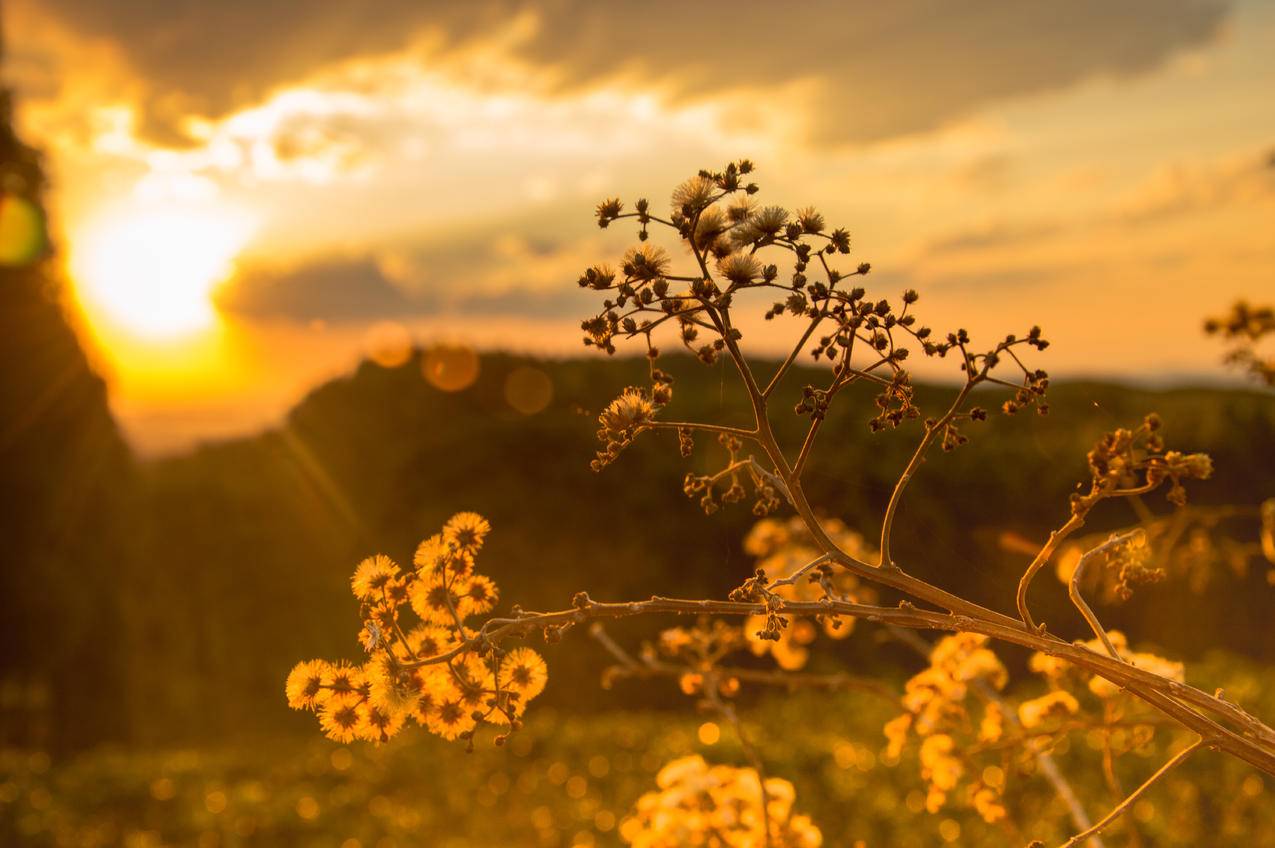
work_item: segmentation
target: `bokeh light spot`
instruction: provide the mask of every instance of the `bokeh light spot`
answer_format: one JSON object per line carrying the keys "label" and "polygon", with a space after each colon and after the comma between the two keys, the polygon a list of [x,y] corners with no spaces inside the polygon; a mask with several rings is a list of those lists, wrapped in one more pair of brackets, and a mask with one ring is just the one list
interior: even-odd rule
{"label": "bokeh light spot", "polygon": [[713,722],[705,722],[698,727],[698,737],[700,742],[705,745],[715,745],[720,739],[721,734],[719,726]]}
{"label": "bokeh light spot", "polygon": [[412,348],[412,340],[410,332],[401,323],[390,321],[384,321],[371,325],[365,336],[364,345],[367,357],[376,364],[386,368],[398,367],[406,363],[411,356]]}
{"label": "bokeh light spot", "polygon": [[513,409],[525,415],[534,415],[544,410],[552,400],[554,389],[551,378],[543,371],[534,367],[520,366],[509,373],[505,381],[504,392],[506,400]]}
{"label": "bokeh light spot", "polygon": [[427,351],[422,363],[422,372],[427,381],[436,388],[446,392],[456,392],[467,388],[475,382],[479,373],[479,359],[477,354],[472,348],[462,345],[451,345],[442,344],[433,346]]}
{"label": "bokeh light spot", "polygon": [[300,798],[296,804],[296,811],[298,816],[304,820],[311,821],[317,818],[320,813],[320,807],[317,801],[312,797],[307,795]]}
{"label": "bokeh light spot", "polygon": [[39,207],[22,196],[0,193],[0,266],[21,266],[30,264],[42,256],[46,247],[46,233],[44,219]]}

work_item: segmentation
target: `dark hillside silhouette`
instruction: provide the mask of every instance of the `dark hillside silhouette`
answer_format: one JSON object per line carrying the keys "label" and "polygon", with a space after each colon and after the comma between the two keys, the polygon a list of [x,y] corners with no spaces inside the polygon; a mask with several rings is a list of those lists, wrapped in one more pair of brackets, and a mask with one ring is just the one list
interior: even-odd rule
{"label": "dark hillside silhouette", "polygon": [[[128,735],[125,676],[133,623],[126,611],[140,526],[132,512],[136,491],[134,462],[109,413],[104,382],[90,366],[62,307],[63,287],[47,255],[20,266],[0,265],[0,440],[0,539],[4,539],[0,580],[0,741],[33,743],[65,748]],[[0,91],[0,187],[6,195],[39,205],[46,184],[37,153],[14,135],[9,92]]]}

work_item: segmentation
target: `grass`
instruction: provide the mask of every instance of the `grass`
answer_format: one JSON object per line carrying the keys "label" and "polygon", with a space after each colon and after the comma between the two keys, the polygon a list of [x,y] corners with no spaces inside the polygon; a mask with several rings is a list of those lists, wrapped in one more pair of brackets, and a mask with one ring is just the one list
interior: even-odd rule
{"label": "grass", "polygon": [[[409,732],[385,745],[340,745],[313,737],[142,752],[102,748],[56,764],[44,753],[11,751],[0,754],[0,843],[39,846],[338,846],[348,848],[618,845],[618,824],[640,795],[653,787],[657,769],[674,757],[698,752],[710,760],[742,764],[743,755],[726,727],[718,740],[694,711],[596,714],[584,717],[543,709],[532,711],[526,728],[503,749],[482,738],[473,754],[420,732]],[[988,826],[964,808],[951,806],[935,816],[926,813],[912,752],[895,764],[884,762],[881,726],[892,714],[887,703],[848,696],[826,697],[803,694],[769,700],[742,710],[771,772],[795,782],[798,810],[814,816],[830,846],[1020,845],[1035,837],[1054,844],[1067,836],[1064,812],[1044,781],[1028,776],[1012,781],[1008,802],[1015,829]],[[1203,751],[1134,806],[1132,816],[1146,843],[1161,846],[1251,846],[1255,834],[1275,832],[1272,781],[1220,755]],[[1227,686],[1228,694],[1269,717],[1272,686],[1275,673],[1219,655],[1188,671],[1194,682]],[[1112,804],[1084,736],[1054,752],[1095,819]],[[1120,762],[1125,786],[1133,786],[1165,759],[1169,736],[1162,732],[1156,743]],[[1109,830],[1108,845],[1125,844],[1124,823]]]}

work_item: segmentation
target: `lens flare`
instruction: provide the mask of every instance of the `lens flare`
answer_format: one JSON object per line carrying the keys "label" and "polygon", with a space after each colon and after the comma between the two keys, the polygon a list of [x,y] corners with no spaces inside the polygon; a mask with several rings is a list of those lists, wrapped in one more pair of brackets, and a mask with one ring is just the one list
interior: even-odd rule
{"label": "lens flare", "polygon": [[40,258],[44,253],[46,245],[44,218],[39,208],[29,200],[17,195],[0,193],[0,266],[21,266],[30,264]]}
{"label": "lens flare", "polygon": [[251,231],[247,219],[229,213],[172,209],[155,209],[111,214],[86,228],[75,242],[69,266],[91,320],[105,320],[135,335],[151,338],[172,338],[192,333],[212,325],[216,316],[212,298],[214,290],[234,272],[233,260],[245,244]]}

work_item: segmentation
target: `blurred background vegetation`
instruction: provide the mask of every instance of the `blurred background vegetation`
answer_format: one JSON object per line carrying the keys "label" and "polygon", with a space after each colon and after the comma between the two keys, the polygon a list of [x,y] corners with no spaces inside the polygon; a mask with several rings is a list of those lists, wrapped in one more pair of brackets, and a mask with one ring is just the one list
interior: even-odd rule
{"label": "blurred background vegetation", "polygon": [[[595,413],[625,385],[643,382],[645,364],[634,360],[535,361],[501,354],[481,355],[472,385],[446,392],[421,376],[430,354],[417,350],[393,368],[367,361],[353,374],[315,388],[278,429],[153,461],[133,456],[110,416],[103,382],[92,372],[61,305],[64,292],[50,262],[0,266],[0,534],[4,547],[0,594],[0,840],[7,844],[191,844],[348,845],[423,844],[454,845],[610,843],[618,820],[671,756],[696,751],[739,762],[728,736],[713,744],[670,684],[604,691],[596,684],[605,657],[582,633],[549,650],[550,684],[527,728],[506,751],[482,747],[474,756],[415,733],[384,747],[344,748],[315,738],[310,719],[285,708],[282,680],[295,661],[312,656],[359,656],[349,574],[359,558],[380,551],[406,561],[416,542],[458,509],[479,511],[495,525],[482,565],[511,601],[536,609],[562,607],[581,588],[599,600],[723,594],[751,571],[739,544],[752,518],[743,508],[706,517],[679,491],[686,468],[672,438],[646,437],[602,476],[588,471]],[[1066,515],[1068,494],[1085,475],[1084,452],[1099,434],[1156,410],[1165,418],[1170,445],[1212,454],[1219,472],[1191,491],[1195,503],[1257,503],[1274,493],[1275,404],[1268,392],[1205,388],[1158,391],[1096,383],[1068,383],[1053,389],[1050,416],[994,417],[958,452],[931,459],[897,520],[897,557],[910,571],[983,603],[1007,610],[1027,556],[1006,538],[1040,542]],[[997,841],[973,818],[919,816],[915,774],[879,762],[888,705],[852,699],[760,698],[746,693],[744,710],[774,771],[798,783],[798,808],[812,813],[833,845]],[[1104,618],[1187,663],[1189,681],[1219,686],[1267,719],[1275,717],[1275,631],[1269,626],[1270,586],[1265,568],[1234,568],[1197,581],[1154,586]],[[1244,836],[1275,828],[1266,780],[1218,757],[1200,756],[1135,817],[1159,845],[1255,845]],[[819,507],[870,534],[918,432],[915,421],[900,432],[869,435],[870,399],[845,402],[827,426],[808,489]],[[743,420],[744,406],[728,370],[672,359],[677,392],[669,414],[682,419]],[[917,662],[864,626],[850,640],[823,647],[813,667],[849,666],[899,683]],[[0,112],[0,175],[6,194],[39,206],[44,184],[37,155],[12,134],[6,99]],[[1082,637],[1082,626],[1056,584],[1034,604],[1053,631]],[[1013,808],[1021,824],[1061,818],[1043,785],[1025,785]],[[550,389],[539,412],[509,401],[514,373]],[[1095,810],[1104,803],[1099,780],[1080,767],[1079,789]],[[630,621],[613,632],[626,643],[651,634],[660,624]],[[1114,504],[1094,524],[1098,530],[1133,520]],[[780,435],[796,439],[802,419],[780,419]],[[699,445],[693,465],[707,463],[716,446]],[[1130,772],[1149,771],[1162,746]],[[944,391],[923,386],[922,402]]]}

